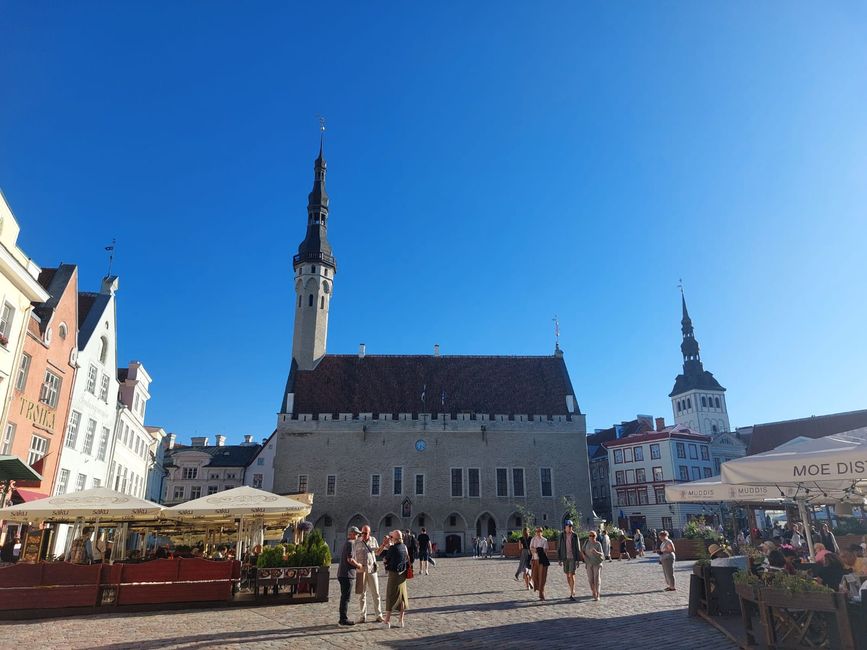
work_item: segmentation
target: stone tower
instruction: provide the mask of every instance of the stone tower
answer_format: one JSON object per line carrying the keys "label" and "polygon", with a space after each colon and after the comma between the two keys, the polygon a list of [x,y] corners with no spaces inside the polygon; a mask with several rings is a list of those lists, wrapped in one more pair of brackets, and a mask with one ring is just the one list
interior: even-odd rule
{"label": "stone tower", "polygon": [[677,376],[673,390],[668,396],[671,398],[675,424],[687,426],[694,431],[709,435],[729,430],[730,425],[725,398],[725,390],[709,371],[704,370],[700,357],[700,348],[694,334],[694,329],[687,308],[682,289],[682,328],[683,340],[681,344],[683,359],[683,373]]}
{"label": "stone tower", "polygon": [[314,185],[308,198],[306,235],[293,259],[296,300],[293,342],[293,359],[299,370],[311,370],[325,354],[328,326],[328,316],[333,287],[333,278],[336,272],[336,262],[327,238],[328,207],[329,201],[325,188],[326,164],[324,157],[324,133],[320,142],[320,151],[314,165]]}

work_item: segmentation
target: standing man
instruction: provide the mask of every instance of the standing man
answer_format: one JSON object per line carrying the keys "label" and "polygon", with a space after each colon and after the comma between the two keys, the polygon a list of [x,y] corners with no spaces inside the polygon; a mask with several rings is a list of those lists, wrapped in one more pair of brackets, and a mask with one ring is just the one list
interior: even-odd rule
{"label": "standing man", "polygon": [[340,555],[337,576],[341,592],[339,607],[339,625],[349,626],[354,625],[354,622],[348,618],[348,605],[350,600],[351,588],[351,581],[356,578],[356,571],[361,565],[354,559],[354,543],[359,532],[359,529],[353,526],[348,533],[348,538],[343,547]]}
{"label": "standing man", "polygon": [[558,545],[558,554],[559,564],[563,567],[570,593],[569,598],[570,601],[575,601],[575,572],[580,558],[579,549],[578,536],[574,532],[574,528],[572,520],[566,520],[564,524],[564,532],[560,537]]}
{"label": "standing man", "polygon": [[429,575],[428,562],[430,558],[431,550],[431,543],[429,535],[426,532],[426,528],[422,527],[420,533],[417,538],[419,563],[419,574]]}
{"label": "standing man", "polygon": [[359,601],[360,612],[359,623],[366,623],[367,605],[367,594],[370,593],[377,622],[383,622],[380,598],[376,557],[377,541],[370,533],[370,527],[366,525],[361,528],[361,533],[355,541],[354,550],[354,557],[359,565],[357,575],[355,593],[360,596]]}

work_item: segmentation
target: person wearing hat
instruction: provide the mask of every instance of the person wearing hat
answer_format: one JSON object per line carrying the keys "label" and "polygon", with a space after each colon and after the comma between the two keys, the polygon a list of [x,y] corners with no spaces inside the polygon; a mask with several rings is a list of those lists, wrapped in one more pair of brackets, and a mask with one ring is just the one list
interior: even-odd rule
{"label": "person wearing hat", "polygon": [[337,579],[339,583],[341,592],[339,607],[339,624],[345,626],[354,625],[354,622],[348,618],[348,606],[350,598],[352,581],[355,579],[357,569],[361,568],[361,564],[354,558],[354,543],[356,538],[360,531],[357,527],[353,526],[348,530],[348,537],[341,551],[337,575]]}
{"label": "person wearing hat", "polygon": [[564,532],[561,534],[558,545],[558,556],[559,564],[563,567],[569,589],[569,601],[575,601],[575,571],[580,559],[578,537],[574,532],[574,526],[572,520],[567,519],[564,523]]}

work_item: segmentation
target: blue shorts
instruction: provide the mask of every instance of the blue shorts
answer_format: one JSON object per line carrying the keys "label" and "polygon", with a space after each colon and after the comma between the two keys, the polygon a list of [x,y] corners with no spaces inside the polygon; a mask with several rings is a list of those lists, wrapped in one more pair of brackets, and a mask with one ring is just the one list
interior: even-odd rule
{"label": "blue shorts", "polygon": [[419,560],[424,561],[428,561],[430,558],[430,551],[426,549],[424,550],[419,550]]}

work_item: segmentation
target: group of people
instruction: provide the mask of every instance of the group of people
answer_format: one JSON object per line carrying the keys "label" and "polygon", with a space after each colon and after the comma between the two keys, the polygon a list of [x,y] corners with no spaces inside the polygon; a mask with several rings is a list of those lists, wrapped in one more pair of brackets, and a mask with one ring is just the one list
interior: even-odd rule
{"label": "group of people", "polygon": [[489,534],[487,537],[483,536],[473,537],[471,541],[471,545],[473,550],[473,557],[482,558],[491,558],[495,552],[496,548],[496,543],[493,535]]}
{"label": "group of people", "polygon": [[[432,542],[424,527],[416,537],[410,531],[392,530],[383,540],[381,545],[372,535],[370,527],[366,525],[360,529],[351,527],[340,553],[337,576],[341,591],[339,610],[339,624],[346,626],[365,623],[367,619],[369,596],[376,622],[381,623],[386,627],[392,627],[391,617],[395,610],[399,615],[397,626],[404,627],[406,610],[409,606],[407,580],[414,576],[414,564],[417,558],[419,565],[419,575],[429,575],[429,569],[436,564],[432,554]],[[381,605],[378,570],[379,561],[383,562],[387,577],[384,611]],[[347,614],[354,582],[360,612],[357,620],[353,621]]]}
{"label": "group of people", "polygon": [[21,539],[19,535],[8,532],[3,546],[0,549],[0,561],[12,563],[19,561],[22,547]]}

